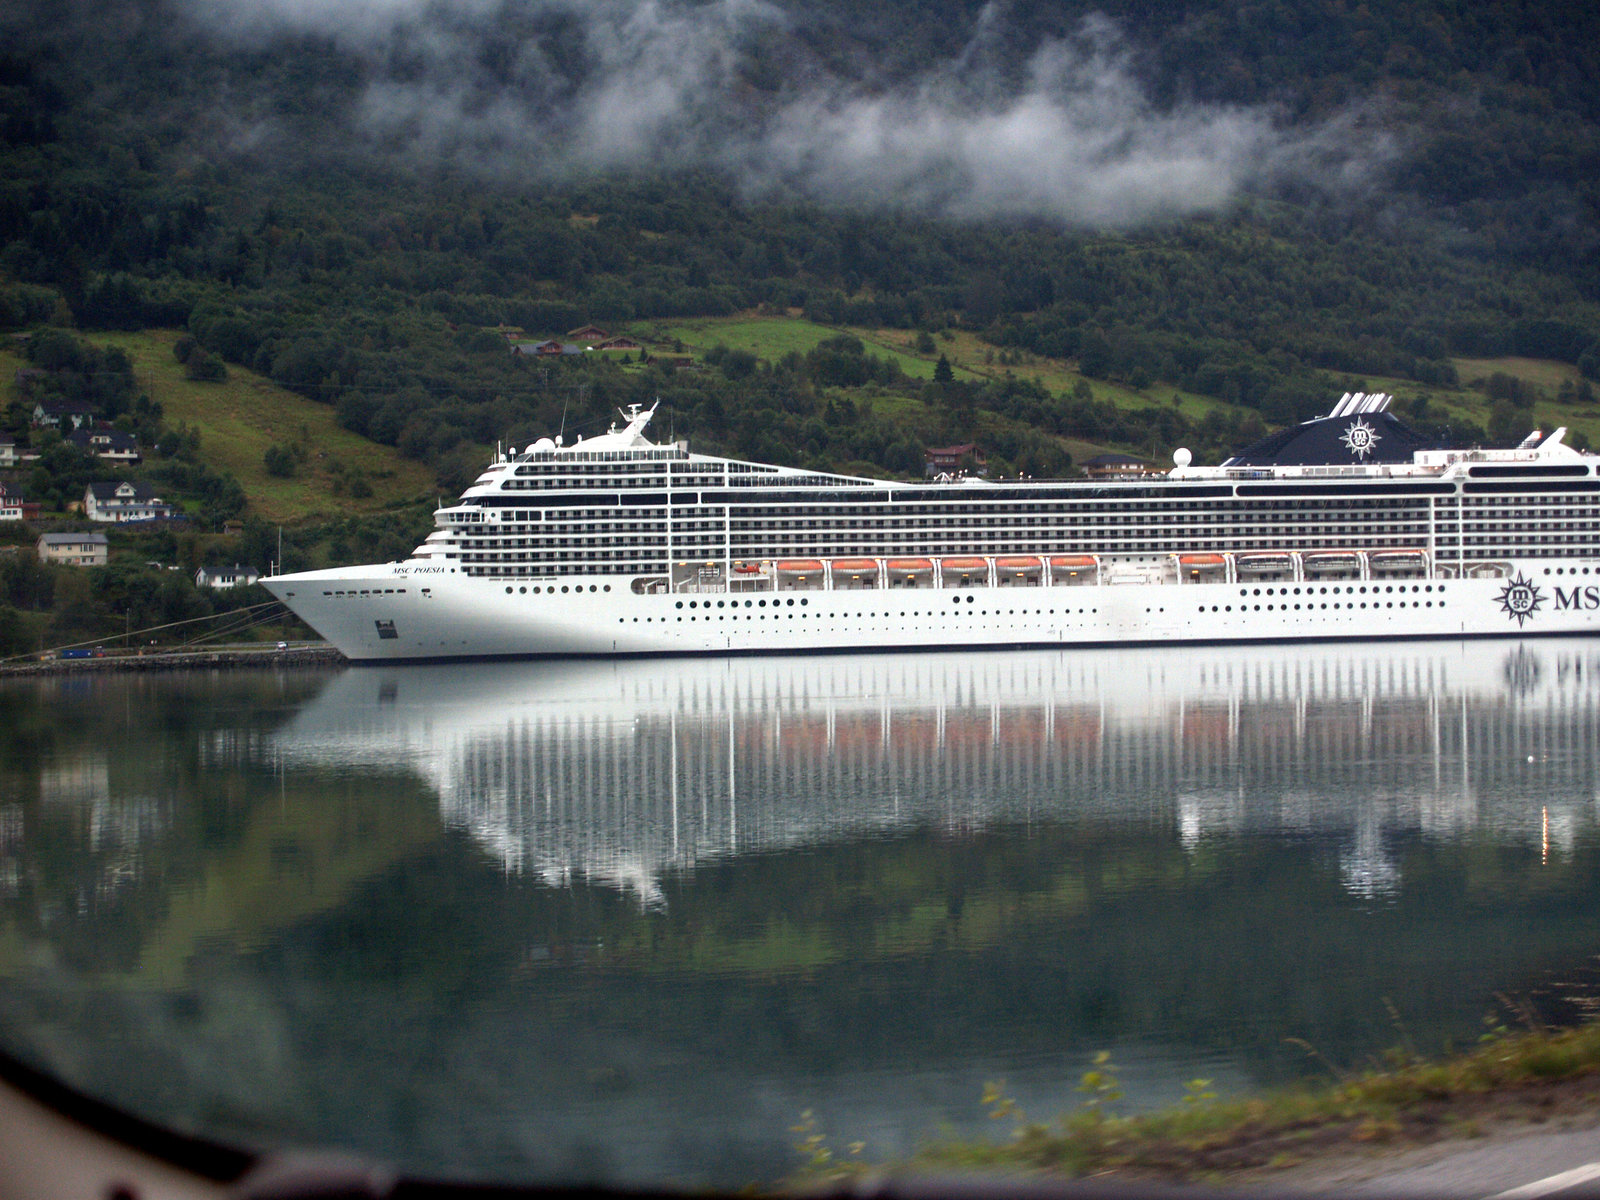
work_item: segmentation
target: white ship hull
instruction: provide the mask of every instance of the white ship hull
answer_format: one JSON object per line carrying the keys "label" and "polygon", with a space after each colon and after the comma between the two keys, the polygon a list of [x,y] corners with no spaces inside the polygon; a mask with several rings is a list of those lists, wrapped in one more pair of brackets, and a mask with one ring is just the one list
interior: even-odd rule
{"label": "white ship hull", "polygon": [[569,577],[556,584],[473,577],[420,561],[284,575],[263,583],[353,662],[525,657],[814,652],[963,647],[1043,647],[1600,634],[1600,559],[1512,562],[1509,576],[1499,578],[1116,584],[1057,586],[633,594],[617,577]]}
{"label": "white ship hull", "polygon": [[1345,395],[1330,415],[1272,435],[1217,467],[1193,467],[1186,449],[1163,480],[898,483],[691,455],[684,445],[656,446],[642,435],[653,411],[630,410],[627,427],[567,448],[547,439],[497,457],[456,504],[435,511],[436,528],[406,562],[279,576],[263,583],[353,661],[1219,643],[1600,633],[1600,460],[1535,432],[1514,450],[1435,450],[1385,411],[1387,396]]}

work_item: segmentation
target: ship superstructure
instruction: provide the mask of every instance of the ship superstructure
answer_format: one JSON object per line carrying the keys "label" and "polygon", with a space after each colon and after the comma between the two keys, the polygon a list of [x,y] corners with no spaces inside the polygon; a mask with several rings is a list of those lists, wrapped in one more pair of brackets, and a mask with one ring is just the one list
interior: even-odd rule
{"label": "ship superstructure", "polygon": [[883,481],[704,456],[644,436],[655,409],[632,408],[610,433],[568,445],[549,439],[501,453],[456,503],[436,511],[436,529],[406,562],[280,575],[263,582],[352,660],[971,646],[1141,643],[1595,632],[1600,627],[1599,460],[1565,445],[1565,430],[1531,435],[1516,449],[1436,448],[1387,412],[1387,395],[1346,395],[1329,415],[1280,431],[1215,467],[1196,466],[1182,449],[1167,477],[1124,481]]}

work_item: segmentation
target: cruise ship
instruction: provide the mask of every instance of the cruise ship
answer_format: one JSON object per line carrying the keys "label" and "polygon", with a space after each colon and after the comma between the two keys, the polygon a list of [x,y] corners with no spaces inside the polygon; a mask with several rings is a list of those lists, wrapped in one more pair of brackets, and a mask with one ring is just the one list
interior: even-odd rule
{"label": "cruise ship", "polygon": [[949,476],[918,483],[821,473],[690,453],[685,442],[653,443],[645,434],[655,409],[631,408],[608,433],[566,445],[560,437],[502,451],[456,503],[436,510],[436,528],[407,561],[275,575],[262,583],[352,661],[1191,643],[1600,633],[1600,459],[1564,444],[1565,429],[1531,434],[1515,449],[1437,448],[1389,412],[1387,394],[1345,394],[1328,415],[1276,432],[1217,466],[1199,466],[1180,448],[1167,475],[1128,480],[994,482]]}

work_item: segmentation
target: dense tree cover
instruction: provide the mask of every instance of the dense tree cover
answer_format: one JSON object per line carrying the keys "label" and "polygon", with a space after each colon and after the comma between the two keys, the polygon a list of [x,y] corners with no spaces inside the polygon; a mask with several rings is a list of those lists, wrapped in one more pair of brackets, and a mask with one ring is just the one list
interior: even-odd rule
{"label": "dense tree cover", "polygon": [[[1567,361],[1600,378],[1600,62],[1600,16],[1505,1],[1465,8],[1435,0],[1369,8],[1334,0],[1093,6],[1122,24],[1131,69],[1156,105],[1273,103],[1288,126],[1370,103],[1349,136],[1391,137],[1399,148],[1390,175],[1357,200],[1284,186],[1247,195],[1229,212],[1111,234],[1035,221],[956,221],[904,211],[860,211],[749,191],[715,168],[600,173],[530,184],[445,156],[434,162],[328,143],[327,132],[359,105],[368,68],[333,36],[253,47],[203,35],[160,0],[124,0],[120,20],[77,20],[70,6],[15,17],[0,79],[0,328],[182,326],[195,338],[190,373],[208,379],[237,363],[336,409],[345,426],[436,465],[452,487],[476,469],[483,443],[599,428],[617,404],[663,397],[675,430],[710,448],[788,462],[914,472],[921,447],[982,432],[1017,469],[1062,469],[1052,433],[1150,447],[1223,438],[1325,409],[1337,372],[1452,383],[1451,355],[1523,354]],[[1084,374],[1159,394],[1163,383],[1227,400],[1255,412],[1198,429],[1164,406],[1107,414],[1080,397],[1036,395],[1016,379],[981,387],[915,384],[845,340],[773,363],[730,350],[698,372],[512,357],[495,326],[554,336],[585,321],[634,322],[760,309],[801,311],[823,323],[977,329],[997,345],[1075,361]],[[863,13],[825,2],[784,41],[749,46],[743,69],[756,96],[782,90],[785,55],[834,66],[870,58],[885,82],[963,54],[976,6],[906,2]],[[1070,39],[1091,9],[1071,2],[1017,11],[987,54],[995,80],[1050,38]],[[483,47],[491,66],[529,40],[580,81],[582,50],[556,16],[505,9]],[[214,129],[217,96],[236,96],[278,139],[265,149]],[[873,405],[873,392],[919,398],[933,419],[906,422],[904,406]]]}

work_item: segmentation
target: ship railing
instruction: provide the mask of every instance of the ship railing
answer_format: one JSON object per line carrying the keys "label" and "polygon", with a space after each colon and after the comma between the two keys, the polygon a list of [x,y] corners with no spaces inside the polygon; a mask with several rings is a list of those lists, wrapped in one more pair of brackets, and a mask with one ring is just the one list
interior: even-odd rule
{"label": "ship railing", "polygon": [[673,565],[671,575],[671,590],[675,592],[698,593],[727,591],[726,576],[721,563],[714,561],[680,561]]}

